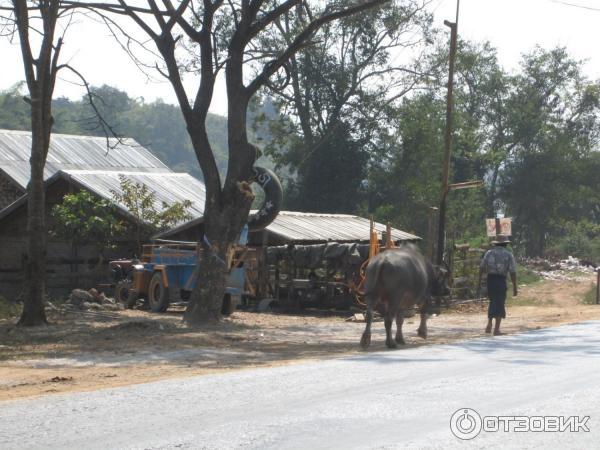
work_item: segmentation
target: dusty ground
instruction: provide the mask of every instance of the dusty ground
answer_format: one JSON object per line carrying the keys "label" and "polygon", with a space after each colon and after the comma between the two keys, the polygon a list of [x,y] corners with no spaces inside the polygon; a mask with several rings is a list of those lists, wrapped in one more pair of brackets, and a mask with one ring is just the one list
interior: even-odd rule
{"label": "dusty ground", "polygon": [[[359,352],[358,343],[364,324],[348,322],[341,316],[319,317],[237,312],[222,324],[193,330],[182,324],[180,310],[158,315],[137,311],[126,311],[115,313],[51,313],[49,317],[52,324],[40,329],[24,329],[15,327],[12,323],[0,322],[0,401],[61,392],[86,390],[251,367],[290,363],[301,360],[341,356]],[[592,275],[569,281],[543,281],[521,288],[519,296],[509,307],[503,331],[510,333],[600,318],[600,306],[582,304],[582,300],[593,284]],[[486,318],[486,304],[469,304],[459,306],[429,321],[429,339],[424,341],[416,337],[417,317],[405,320],[404,329],[408,347],[446,343],[482,336]],[[371,350],[384,350],[383,323],[376,323]]]}

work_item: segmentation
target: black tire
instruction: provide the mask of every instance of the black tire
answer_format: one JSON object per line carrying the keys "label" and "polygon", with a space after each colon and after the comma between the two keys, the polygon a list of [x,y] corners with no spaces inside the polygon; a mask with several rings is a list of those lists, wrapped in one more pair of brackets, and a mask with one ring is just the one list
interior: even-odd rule
{"label": "black tire", "polygon": [[253,167],[254,177],[252,181],[257,183],[261,187],[265,194],[265,198],[263,203],[257,212],[248,218],[248,227],[249,231],[257,231],[266,228],[278,215],[282,205],[283,199],[283,191],[281,183],[273,171],[260,167]]}
{"label": "black tire", "polygon": [[150,308],[153,312],[163,312],[167,310],[169,306],[169,295],[168,288],[164,286],[163,277],[162,272],[155,272],[150,281],[148,289],[148,300]]}
{"label": "black tire", "polygon": [[126,308],[130,309],[134,307],[136,303],[137,299],[137,295],[132,289],[132,285],[131,281],[127,280],[122,280],[117,283],[115,289],[115,299],[126,306]]}

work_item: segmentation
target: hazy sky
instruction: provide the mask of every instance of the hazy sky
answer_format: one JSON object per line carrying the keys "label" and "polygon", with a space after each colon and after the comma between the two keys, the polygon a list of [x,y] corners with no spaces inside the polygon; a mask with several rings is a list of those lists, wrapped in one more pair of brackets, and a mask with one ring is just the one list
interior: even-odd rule
{"label": "hazy sky", "polygon": [[[592,78],[600,78],[600,57],[598,46],[600,39],[600,11],[573,7],[554,0],[461,0],[459,24],[459,33],[462,38],[479,41],[488,40],[497,48],[500,61],[507,69],[515,69],[518,65],[521,54],[530,50],[537,44],[545,48],[551,48],[558,45],[565,46],[574,57],[587,60],[586,73]],[[62,60],[67,61],[83,73],[92,85],[108,84],[125,91],[132,97],[143,97],[149,101],[160,98],[170,103],[176,103],[169,83],[148,80],[120,49],[106,30],[99,25],[78,23],[71,27],[66,37]],[[0,89],[6,89],[23,78],[19,49],[16,44],[9,44],[6,38],[0,38],[0,51],[2,63],[0,67]],[[435,23],[441,27],[444,19],[454,20],[457,0],[433,0],[430,7],[435,13]],[[67,82],[59,82],[55,93],[77,99],[84,93],[82,88]],[[223,114],[226,110],[223,82],[219,82],[211,111]],[[564,0],[588,8],[600,8],[600,0]],[[194,81],[190,79],[187,86],[191,93],[195,86]]]}

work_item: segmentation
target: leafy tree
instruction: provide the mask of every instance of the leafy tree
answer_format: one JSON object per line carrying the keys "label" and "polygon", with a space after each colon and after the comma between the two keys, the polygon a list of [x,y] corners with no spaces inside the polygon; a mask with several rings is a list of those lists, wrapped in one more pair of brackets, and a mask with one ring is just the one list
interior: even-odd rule
{"label": "leafy tree", "polygon": [[153,235],[188,220],[192,218],[189,209],[193,203],[189,200],[168,204],[165,202],[159,202],[156,198],[156,193],[143,183],[135,182],[123,175],[119,175],[120,185],[120,191],[111,190],[113,201],[124,206],[134,219],[133,229],[135,238],[137,243],[138,251],[141,251],[142,242],[147,240]]}
{"label": "leafy tree", "polygon": [[27,103],[23,101],[23,97],[21,94],[23,87],[23,83],[21,82],[0,93],[0,127],[4,129],[19,130],[30,130],[31,126],[30,112]]}
{"label": "leafy tree", "polygon": [[[325,26],[315,35],[314,42],[291,57],[286,72],[267,86],[262,97],[263,105],[272,104],[277,114],[259,116],[268,126],[272,138],[264,150],[282,167],[287,167],[293,176],[288,180],[287,206],[296,209],[315,211],[352,212],[363,196],[368,164],[371,155],[381,150],[381,142],[395,126],[388,114],[395,104],[415,85],[419,75],[412,67],[397,65],[401,50],[418,49],[431,38],[430,15],[424,10],[426,2],[411,0],[407,1],[393,1],[385,8],[369,10],[358,16],[351,16]],[[262,45],[267,48],[277,47],[282,39],[288,43],[295,31],[312,19],[299,8],[298,14],[286,14],[279,25],[284,34],[271,33],[264,36]]]}
{"label": "leafy tree", "polygon": [[[598,112],[599,86],[582,76],[581,63],[573,60],[563,48],[547,51],[536,49],[524,58],[520,72],[509,76],[498,64],[494,50],[490,45],[459,42],[455,95],[455,135],[452,152],[452,182],[483,179],[486,189],[454,192],[450,193],[448,217],[450,238],[478,242],[483,234],[483,218],[492,216],[499,205],[514,220],[513,227],[518,248],[528,255],[542,255],[548,238],[556,239],[573,229],[568,223],[599,222],[598,206],[600,199],[597,191],[598,155],[594,150],[598,144]],[[380,219],[389,220],[420,235],[427,234],[427,207],[438,202],[442,143],[444,98],[440,88],[444,74],[441,70],[444,51],[438,50],[423,62],[432,76],[423,85],[423,91],[402,103],[395,112],[398,131],[380,160],[372,160],[368,186],[369,208]]]}
{"label": "leafy tree", "polygon": [[61,203],[55,205],[52,209],[51,213],[54,223],[53,232],[56,236],[76,244],[99,244],[103,247],[110,247],[124,231],[124,225],[117,215],[117,211],[114,203],[97,197],[86,190],[82,190],[76,193],[65,195]]}
{"label": "leafy tree", "polygon": [[586,218],[598,221],[598,217],[590,217],[598,200],[597,187],[597,176],[593,176],[586,169],[592,165],[596,167],[598,158],[593,152],[599,141],[600,125],[598,114],[600,103],[600,85],[583,77],[581,63],[572,59],[563,47],[547,51],[538,48],[523,58],[522,73],[516,77],[514,92],[510,105],[512,114],[510,120],[514,150],[506,162],[501,176],[502,194],[506,202],[508,213],[515,217],[515,229],[527,255],[543,255],[548,237],[560,230],[560,220],[581,220]]}
{"label": "leafy tree", "polygon": [[[59,62],[64,36],[71,22],[75,8],[85,5],[59,0],[8,0],[0,2],[0,10],[6,12],[0,19],[4,37],[18,38],[28,95],[23,98],[29,106],[29,128],[31,132],[30,174],[27,189],[28,200],[27,219],[28,238],[25,271],[27,291],[19,324],[26,326],[43,325],[46,321],[45,311],[46,277],[46,240],[44,172],[54,120],[52,109],[54,90],[59,71],[67,70],[79,77],[87,88],[87,83],[80,73],[68,64]],[[93,101],[90,94],[89,99],[93,106]]]}
{"label": "leafy tree", "polygon": [[439,200],[439,188],[442,162],[441,153],[444,122],[444,110],[443,101],[428,93],[424,93],[403,101],[396,113],[397,132],[391,136],[387,145],[388,151],[371,164],[368,186],[369,195],[366,213],[373,212],[376,218],[385,222],[389,221],[406,230],[411,231],[423,236],[427,234],[428,215],[429,207],[436,205]]}
{"label": "leafy tree", "polygon": [[50,234],[71,243],[75,252],[78,245],[89,245],[95,248],[99,256],[97,270],[101,269],[104,258],[104,250],[115,248],[119,239],[124,235],[126,227],[117,214],[117,209],[113,202],[99,198],[84,189],[76,193],[65,195],[61,203],[54,205],[51,211],[52,222],[50,230]]}
{"label": "leafy tree", "polygon": [[[156,198],[156,193],[143,183],[135,182],[125,176],[120,175],[120,190],[111,191],[113,196],[111,200],[101,199],[86,190],[64,196],[62,202],[53,207],[51,214],[54,221],[53,234],[58,237],[70,241],[76,244],[101,244],[100,252],[103,248],[109,247],[125,239],[130,239],[132,234],[136,240],[139,251],[142,243],[158,232],[165,230],[192,218],[189,212],[192,203],[188,200],[173,203],[159,202]],[[130,216],[134,219],[131,227],[122,218],[123,213],[118,212],[117,203],[126,208]]]}
{"label": "leafy tree", "polygon": [[[19,324],[27,326],[46,324],[45,306],[46,258],[46,239],[44,171],[53,121],[52,116],[52,98],[57,75],[61,67],[58,63],[63,40],[55,35],[60,15],[61,0],[34,1],[20,0],[12,0],[0,6],[11,14],[2,28],[12,30],[19,40],[27,89],[29,94],[27,101],[30,107],[29,116],[32,133],[32,144],[30,162],[30,180],[27,187],[28,201],[27,227],[28,231],[27,260],[25,266],[25,272],[27,291]],[[30,38],[31,31],[39,33],[35,40]]]}
{"label": "leafy tree", "polygon": [[[193,147],[204,177],[207,196],[204,222],[205,242],[211,242],[208,250],[224,260],[246,223],[253,198],[250,183],[254,177],[253,165],[259,155],[256,146],[250,144],[247,130],[249,101],[301,48],[305,46],[319,29],[329,23],[386,4],[388,0],[334,1],[328,2],[300,0],[205,0],[199,3],[183,0],[176,5],[166,0],[161,5],[149,0],[147,8],[122,0],[102,4],[95,4],[96,9],[128,16],[150,38],[161,58],[160,64],[152,64],[173,86]],[[199,275],[202,280],[192,293],[184,319],[189,323],[219,320],[228,267],[214,263],[214,258],[203,258],[198,263]],[[216,163],[215,154],[207,132],[207,115],[212,101],[216,78],[220,70],[224,69],[228,100],[228,164],[226,177],[223,182]],[[259,43],[260,37],[272,32],[286,33],[277,27],[288,13],[304,14],[311,19],[289,35],[289,41],[280,40],[281,44],[267,50]],[[192,97],[187,93],[182,80],[183,73],[192,72],[199,76],[198,88]],[[187,51],[190,56],[186,62],[178,56]]]}

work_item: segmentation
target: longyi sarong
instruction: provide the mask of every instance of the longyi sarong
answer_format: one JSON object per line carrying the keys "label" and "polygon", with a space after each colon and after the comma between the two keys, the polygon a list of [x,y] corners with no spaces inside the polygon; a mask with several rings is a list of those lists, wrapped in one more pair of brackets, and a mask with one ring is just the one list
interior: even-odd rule
{"label": "longyi sarong", "polygon": [[505,276],[493,274],[488,274],[487,279],[487,290],[490,301],[488,309],[488,318],[500,317],[505,319],[506,315],[505,305],[507,292],[507,284]]}

